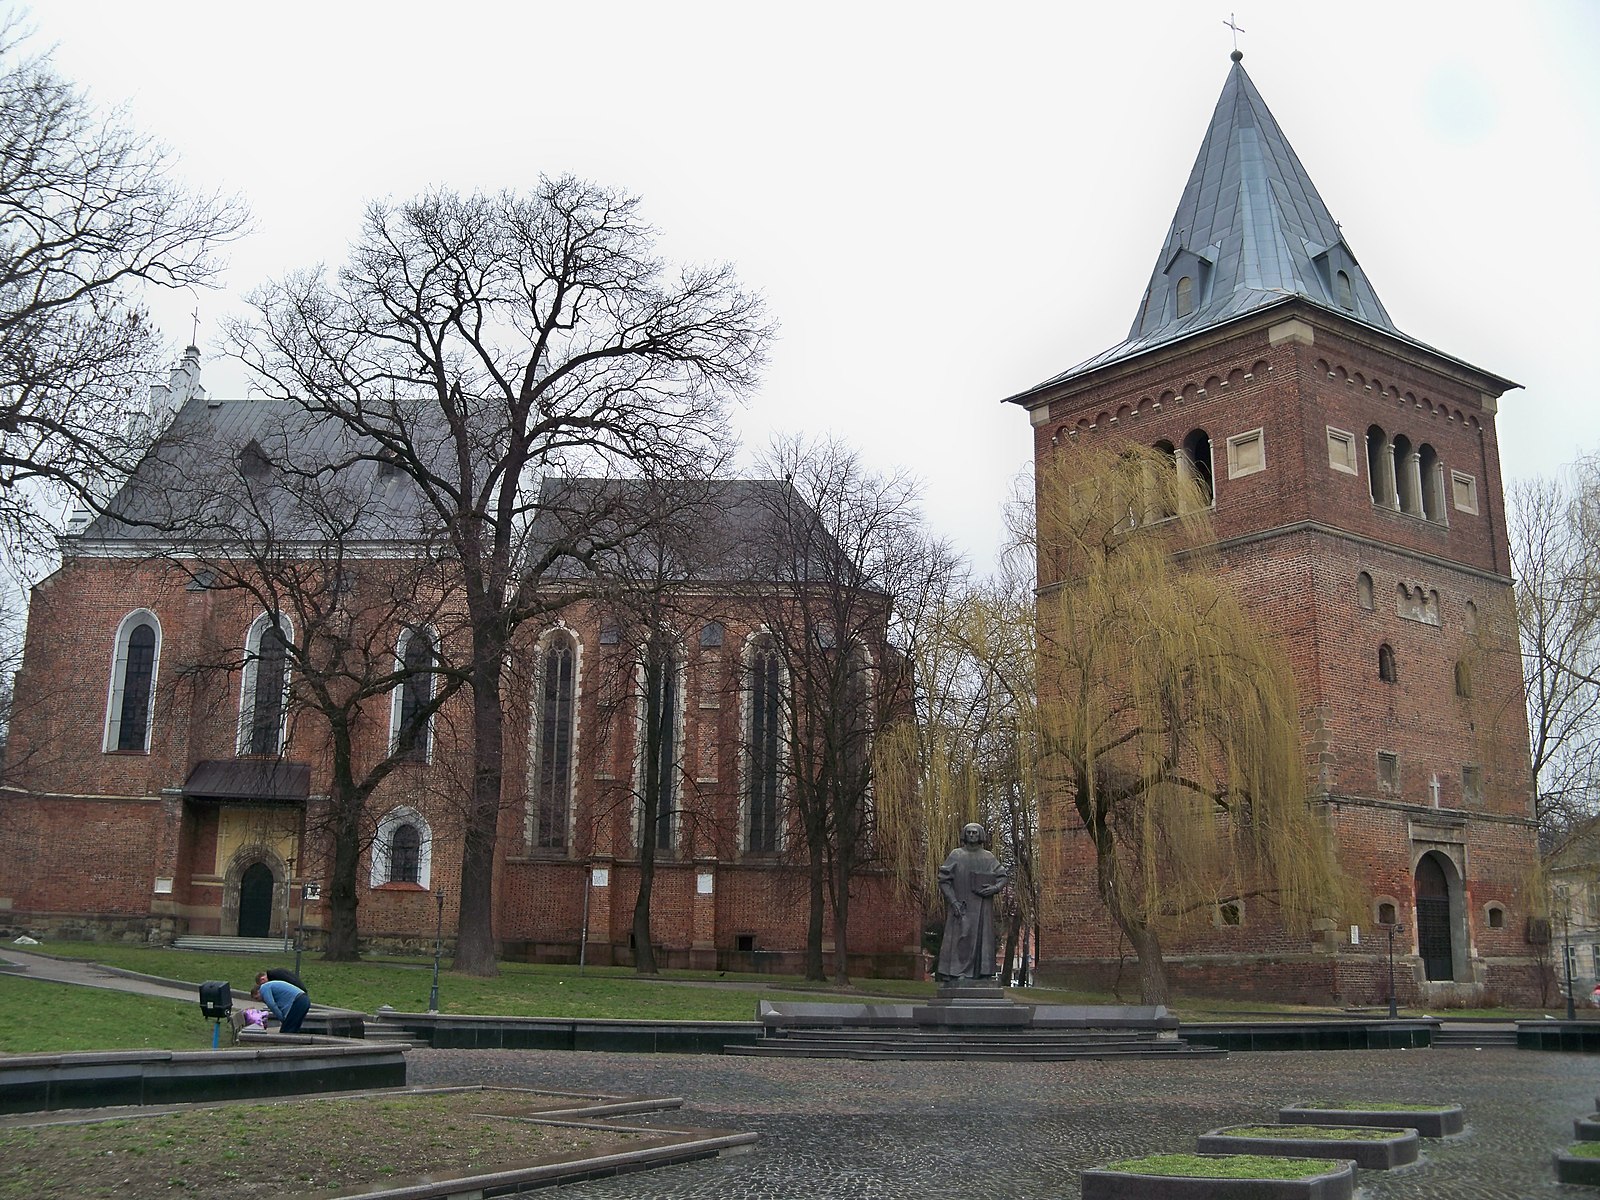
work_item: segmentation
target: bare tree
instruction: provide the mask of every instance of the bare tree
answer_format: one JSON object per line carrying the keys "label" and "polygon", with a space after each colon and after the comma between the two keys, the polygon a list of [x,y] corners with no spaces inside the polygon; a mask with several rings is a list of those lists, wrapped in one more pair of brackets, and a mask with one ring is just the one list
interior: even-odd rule
{"label": "bare tree", "polygon": [[570,548],[530,545],[527,534],[542,477],[614,474],[631,470],[668,478],[701,459],[724,435],[724,401],[753,383],[769,333],[759,300],[740,290],[728,266],[670,272],[652,254],[652,232],[638,220],[635,198],[569,178],[545,179],[530,196],[435,193],[406,204],[370,206],[361,235],[336,280],[311,272],[270,285],[255,296],[255,319],[236,332],[240,353],[265,390],[339,422],[372,444],[415,483],[460,572],[472,717],[473,780],[464,836],[457,970],[485,976],[497,972],[492,902],[505,721],[502,692],[504,664],[518,626],[550,607],[545,577]]}
{"label": "bare tree", "polygon": [[0,540],[15,551],[35,545],[51,526],[40,506],[67,494],[96,505],[131,468],[151,432],[136,421],[162,343],[138,297],[143,286],[174,288],[210,282],[217,270],[216,250],[240,231],[245,217],[233,200],[187,193],[174,183],[169,153],[159,144],[124,127],[118,114],[101,117],[78,89],[57,75],[46,58],[28,54],[15,22],[0,27]]}
{"label": "bare tree", "polygon": [[1600,570],[1594,556],[1600,529],[1600,459],[1589,458],[1556,479],[1536,478],[1513,485],[1509,506],[1512,524],[1510,538],[1531,743],[1531,761],[1537,784],[1536,813],[1547,848],[1600,811]]}
{"label": "bare tree", "polygon": [[791,485],[768,493],[767,534],[747,547],[749,586],[765,613],[765,624],[782,666],[785,750],[781,757],[788,814],[802,831],[810,881],[806,977],[824,979],[823,940],[826,912],[832,912],[835,949],[833,979],[847,983],[851,887],[862,868],[879,859],[873,793],[873,750],[880,733],[897,720],[912,716],[908,654],[918,632],[963,569],[953,551],[924,531],[915,483],[904,475],[880,476],[867,469],[855,452],[840,442],[780,439],[768,450],[761,467]]}

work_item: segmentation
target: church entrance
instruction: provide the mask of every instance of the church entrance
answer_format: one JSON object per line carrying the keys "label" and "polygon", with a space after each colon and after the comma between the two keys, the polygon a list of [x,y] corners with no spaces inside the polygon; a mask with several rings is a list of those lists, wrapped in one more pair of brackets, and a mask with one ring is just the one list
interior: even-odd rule
{"label": "church entrance", "polygon": [[240,879],[237,935],[241,937],[267,937],[270,933],[274,884],[273,872],[265,863],[256,862],[246,869]]}
{"label": "church entrance", "polygon": [[1422,856],[1416,868],[1415,885],[1418,946],[1427,981],[1452,981],[1454,977],[1449,885],[1445,869],[1437,854],[1431,852]]}

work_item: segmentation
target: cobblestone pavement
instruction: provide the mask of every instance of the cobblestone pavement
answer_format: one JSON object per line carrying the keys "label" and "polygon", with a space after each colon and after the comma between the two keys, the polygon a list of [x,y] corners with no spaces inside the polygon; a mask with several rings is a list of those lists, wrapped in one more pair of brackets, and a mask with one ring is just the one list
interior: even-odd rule
{"label": "cobblestone pavement", "polygon": [[1195,1135],[1224,1125],[1274,1121],[1278,1105],[1303,1100],[1453,1101],[1465,1105],[1468,1128],[1464,1137],[1424,1142],[1422,1163],[1396,1172],[1360,1172],[1358,1194],[1365,1200],[1502,1200],[1594,1196],[1593,1190],[1556,1184],[1550,1155],[1571,1142],[1573,1118],[1593,1112],[1600,1087],[1600,1059],[1566,1054],[1489,1049],[1232,1054],[1226,1060],[955,1064],[550,1052],[418,1051],[409,1056],[412,1084],[487,1084],[683,1096],[685,1104],[665,1122],[756,1131],[763,1141],[751,1154],[575,1186],[562,1192],[575,1200],[627,1197],[868,1198],[992,1197],[1013,1200],[1079,1197],[1078,1170],[1132,1154],[1193,1150]]}

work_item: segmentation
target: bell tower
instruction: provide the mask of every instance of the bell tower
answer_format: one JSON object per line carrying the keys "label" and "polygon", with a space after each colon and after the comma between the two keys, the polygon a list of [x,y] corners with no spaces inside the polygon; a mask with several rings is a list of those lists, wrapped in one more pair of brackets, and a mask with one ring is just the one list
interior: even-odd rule
{"label": "bell tower", "polygon": [[[1029,410],[1038,464],[1064,442],[1161,444],[1208,487],[1224,565],[1239,593],[1292,660],[1302,703],[1302,733],[1312,802],[1324,806],[1343,866],[1367,897],[1362,922],[1293,940],[1264,912],[1232,910],[1210,931],[1169,947],[1171,977],[1226,975],[1241,994],[1369,1004],[1387,998],[1387,936],[1393,928],[1401,999],[1465,1001],[1536,993],[1528,887],[1537,856],[1525,709],[1495,427],[1499,398],[1516,384],[1401,332],[1244,68],[1238,50],[1125,340],[1008,400]],[[1044,977],[1088,977],[1114,968],[1118,952],[1110,922],[1097,918],[1092,862],[1057,879],[1041,945]]]}

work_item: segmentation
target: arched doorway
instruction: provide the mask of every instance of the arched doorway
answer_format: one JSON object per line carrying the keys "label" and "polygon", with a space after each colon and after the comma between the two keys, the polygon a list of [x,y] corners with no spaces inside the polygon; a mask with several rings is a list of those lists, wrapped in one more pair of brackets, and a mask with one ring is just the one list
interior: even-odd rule
{"label": "arched doorway", "polygon": [[1417,864],[1415,882],[1418,949],[1423,962],[1425,978],[1430,981],[1450,981],[1454,979],[1454,962],[1449,884],[1444,864],[1436,853],[1431,852],[1423,855]]}
{"label": "arched doorway", "polygon": [[239,886],[238,937],[265,937],[270,935],[274,887],[273,871],[265,863],[255,862],[242,873]]}

